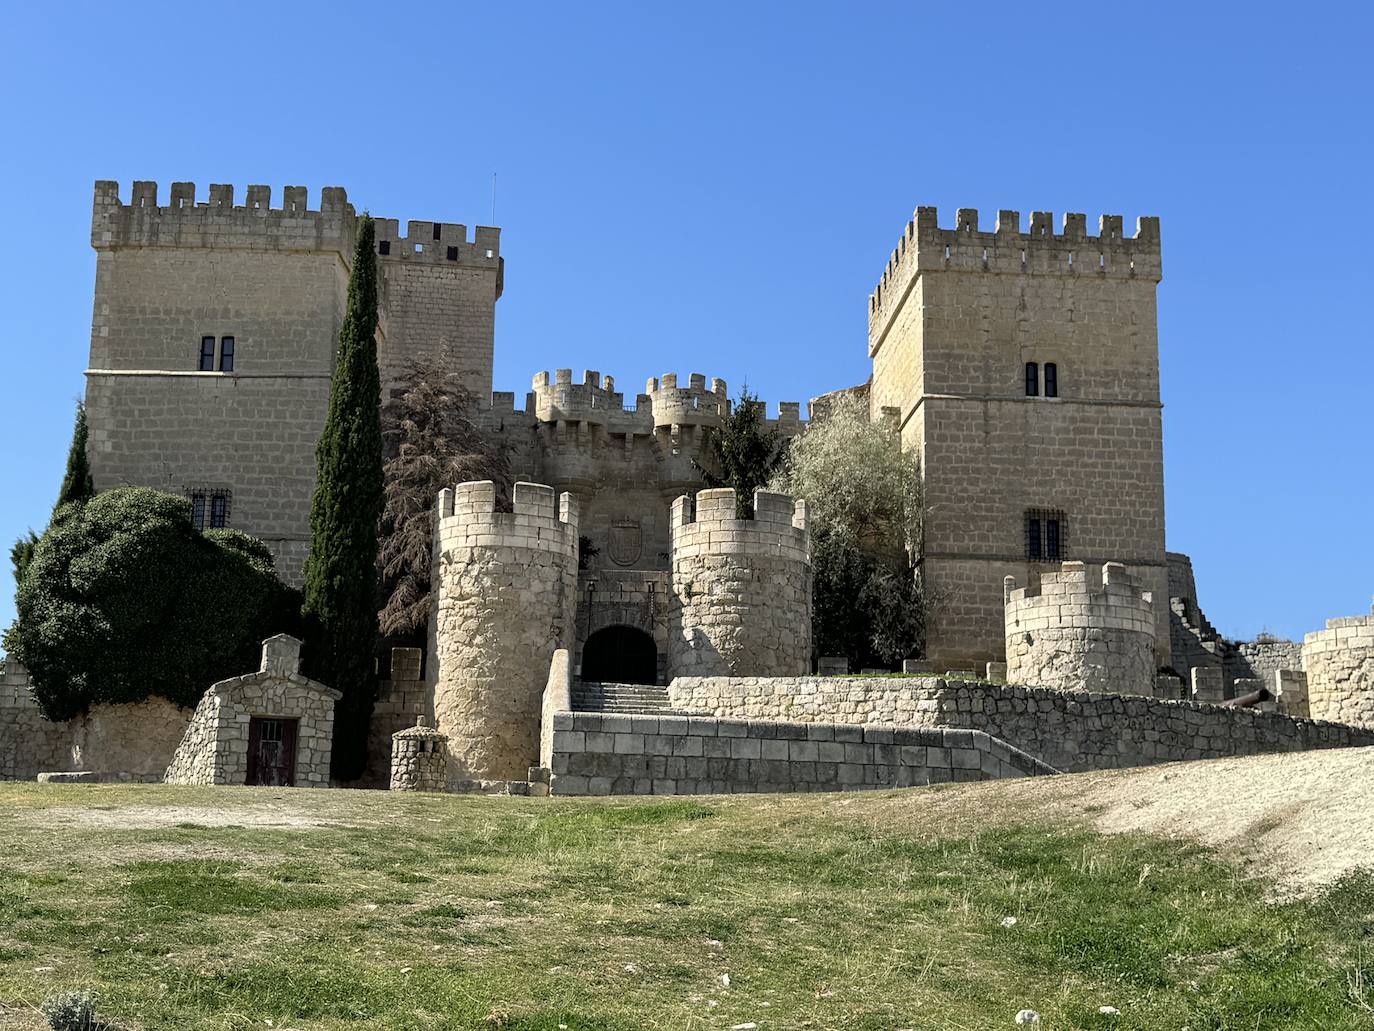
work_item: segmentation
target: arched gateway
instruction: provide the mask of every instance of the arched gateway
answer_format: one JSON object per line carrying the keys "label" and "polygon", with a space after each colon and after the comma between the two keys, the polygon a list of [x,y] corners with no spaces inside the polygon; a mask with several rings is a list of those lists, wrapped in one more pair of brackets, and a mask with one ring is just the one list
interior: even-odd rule
{"label": "arched gateway", "polygon": [[653,638],[644,631],[624,625],[614,625],[599,630],[590,635],[583,646],[581,670],[581,677],[584,682],[652,684],[657,682],[657,650]]}

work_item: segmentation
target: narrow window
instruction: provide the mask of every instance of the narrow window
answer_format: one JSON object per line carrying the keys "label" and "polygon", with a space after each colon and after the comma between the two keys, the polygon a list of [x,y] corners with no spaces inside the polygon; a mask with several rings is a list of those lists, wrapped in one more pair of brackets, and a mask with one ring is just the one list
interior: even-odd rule
{"label": "narrow window", "polygon": [[1055,518],[1047,518],[1044,525],[1044,558],[1051,561],[1058,561],[1060,557],[1060,521]]}
{"label": "narrow window", "polygon": [[383,240],[378,243],[379,254],[384,256],[390,254],[390,240]]}
{"label": "narrow window", "polygon": [[447,249],[447,260],[452,261],[458,261],[458,248],[455,246],[449,246]]}
{"label": "narrow window", "polygon": [[1047,362],[1044,366],[1044,397],[1053,398],[1058,396],[1057,381],[1057,364],[1052,362]]}
{"label": "narrow window", "polygon": [[1025,365],[1025,396],[1032,397],[1038,396],[1039,392],[1039,370],[1037,362],[1027,362]]}
{"label": "narrow window", "polygon": [[210,515],[209,526],[213,529],[221,529],[227,526],[227,508],[228,498],[224,492],[215,492],[210,498]]}
{"label": "narrow window", "polygon": [[199,531],[205,529],[206,499],[205,492],[192,492],[191,498],[192,502],[192,523],[194,528]]}
{"label": "narrow window", "polygon": [[1065,514],[1061,511],[1055,510],[1029,509],[1025,516],[1027,559],[1032,562],[1061,562],[1067,558]]}
{"label": "narrow window", "polygon": [[215,355],[215,336],[202,336],[199,361],[199,371],[214,371]]}
{"label": "narrow window", "polygon": [[235,339],[232,335],[221,338],[219,371],[227,373],[234,370]]}
{"label": "narrow window", "polygon": [[1038,517],[1030,516],[1027,520],[1027,554],[1029,559],[1036,561],[1042,559],[1041,522]]}
{"label": "narrow window", "polygon": [[438,241],[441,239],[441,224],[435,223],[433,226],[433,240]]}

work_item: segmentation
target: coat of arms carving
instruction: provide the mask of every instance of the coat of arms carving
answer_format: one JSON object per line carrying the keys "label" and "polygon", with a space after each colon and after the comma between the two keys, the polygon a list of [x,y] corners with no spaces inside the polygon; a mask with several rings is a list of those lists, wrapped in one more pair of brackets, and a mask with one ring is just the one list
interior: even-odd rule
{"label": "coat of arms carving", "polygon": [[622,566],[629,566],[639,560],[642,552],[641,530],[638,522],[630,521],[622,521],[612,524],[609,533],[609,555],[614,562]]}

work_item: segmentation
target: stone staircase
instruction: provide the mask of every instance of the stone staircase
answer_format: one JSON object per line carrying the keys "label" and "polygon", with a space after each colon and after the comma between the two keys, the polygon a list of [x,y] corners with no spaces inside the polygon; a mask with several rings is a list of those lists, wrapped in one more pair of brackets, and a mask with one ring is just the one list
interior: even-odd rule
{"label": "stone staircase", "polygon": [[676,715],[670,704],[666,687],[655,685],[584,682],[579,681],[572,685],[571,697],[573,709],[580,712],[594,712],[622,714]]}

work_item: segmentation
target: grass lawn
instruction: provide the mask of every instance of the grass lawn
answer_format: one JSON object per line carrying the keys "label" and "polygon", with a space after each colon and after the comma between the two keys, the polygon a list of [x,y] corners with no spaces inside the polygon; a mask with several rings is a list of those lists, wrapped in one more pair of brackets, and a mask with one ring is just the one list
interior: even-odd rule
{"label": "grass lawn", "polygon": [[1018,1009],[1036,1009],[1049,1029],[1361,1029],[1374,1027],[1374,879],[1358,874],[1315,898],[1274,903],[1234,859],[1192,845],[1138,836],[1103,836],[1028,806],[1026,790],[991,784],[857,795],[606,801],[403,796],[371,792],[13,784],[0,784],[0,1027],[42,1027],[32,1008],[55,991],[83,986],[99,993],[103,1018],[132,1029],[709,1028],[1010,1029]]}

